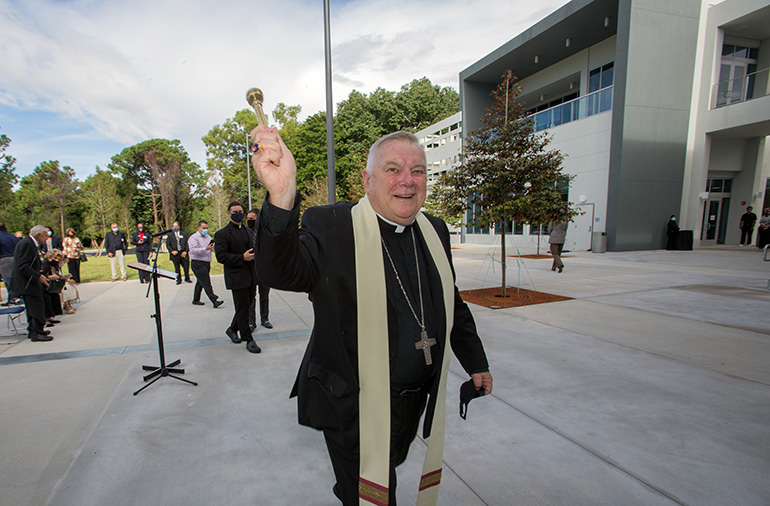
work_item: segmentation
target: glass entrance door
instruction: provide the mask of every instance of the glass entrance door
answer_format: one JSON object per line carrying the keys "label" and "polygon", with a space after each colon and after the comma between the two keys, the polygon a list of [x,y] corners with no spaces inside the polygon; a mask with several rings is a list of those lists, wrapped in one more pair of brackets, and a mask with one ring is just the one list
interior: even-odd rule
{"label": "glass entrance door", "polygon": [[703,224],[701,234],[701,243],[707,245],[724,244],[727,226],[730,197],[712,198],[706,202],[704,207]]}

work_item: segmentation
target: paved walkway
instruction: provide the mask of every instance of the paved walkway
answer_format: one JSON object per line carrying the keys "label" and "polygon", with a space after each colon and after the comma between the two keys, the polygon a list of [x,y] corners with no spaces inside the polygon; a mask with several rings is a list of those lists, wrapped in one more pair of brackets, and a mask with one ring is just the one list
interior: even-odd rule
{"label": "paved walkway", "polygon": [[[562,302],[499,310],[471,306],[489,356],[496,384],[492,396],[472,402],[467,422],[457,416],[457,392],[466,375],[454,360],[450,372],[444,476],[440,505],[770,505],[770,341],[770,267],[755,248],[719,248],[691,252],[567,253],[564,274],[550,272],[550,260],[525,260],[509,267],[508,284],[573,297]],[[259,331],[263,353],[254,356],[222,334],[232,315],[232,304],[221,277],[214,277],[215,290],[228,302],[218,310],[190,305],[193,285],[161,280],[162,308],[167,361],[179,359],[196,386],[165,377],[136,396],[131,394],[143,385],[141,366],[158,364],[152,301],[138,281],[83,284],[78,314],[63,317],[51,343],[0,344],[0,505],[330,505],[337,505],[331,492],[333,477],[321,434],[296,424],[296,404],[288,395],[312,325],[312,310],[305,294],[271,293],[272,331]],[[487,287],[499,282],[499,266],[490,258],[497,250],[478,246],[462,246],[453,251],[460,289]],[[425,443],[418,439],[399,473],[398,503],[414,505]]]}

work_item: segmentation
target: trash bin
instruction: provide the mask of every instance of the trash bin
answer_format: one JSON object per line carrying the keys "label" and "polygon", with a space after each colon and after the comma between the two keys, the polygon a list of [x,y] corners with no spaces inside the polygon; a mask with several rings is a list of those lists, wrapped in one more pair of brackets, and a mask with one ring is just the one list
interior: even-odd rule
{"label": "trash bin", "polygon": [[607,232],[593,232],[592,241],[592,253],[605,253],[607,244]]}
{"label": "trash bin", "polygon": [[680,230],[677,235],[676,244],[676,250],[684,250],[691,251],[693,248],[693,230]]}

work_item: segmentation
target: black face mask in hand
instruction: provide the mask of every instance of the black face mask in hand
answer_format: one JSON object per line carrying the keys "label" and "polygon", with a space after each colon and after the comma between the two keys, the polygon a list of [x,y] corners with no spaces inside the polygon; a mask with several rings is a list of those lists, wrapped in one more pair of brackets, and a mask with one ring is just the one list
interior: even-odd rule
{"label": "black face mask in hand", "polygon": [[485,395],[485,390],[483,387],[477,390],[472,379],[461,385],[460,392],[460,415],[462,419],[466,420],[468,404],[475,398]]}

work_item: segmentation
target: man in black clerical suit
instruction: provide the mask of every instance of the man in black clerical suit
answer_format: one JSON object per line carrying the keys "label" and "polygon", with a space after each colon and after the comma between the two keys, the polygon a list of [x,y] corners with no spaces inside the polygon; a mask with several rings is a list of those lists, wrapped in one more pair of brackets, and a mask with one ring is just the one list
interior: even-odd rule
{"label": "man in black clerical suit", "polygon": [[[143,223],[137,223],[137,231],[132,236],[131,243],[136,246],[135,250],[136,258],[139,263],[148,264],[152,253],[152,237],[144,228]],[[149,283],[151,279],[151,273],[145,271],[139,270],[140,283]]]}
{"label": "man in black clerical suit", "polygon": [[[430,215],[418,216],[426,195],[426,165],[424,153],[414,135],[400,131],[381,138],[372,147],[363,177],[367,200],[354,205],[346,202],[308,209],[303,216],[301,229],[297,227],[300,199],[296,191],[296,167],[293,157],[275,129],[259,126],[250,134],[255,141],[252,164],[268,192],[258,223],[256,246],[259,278],[276,289],[308,292],[314,308],[314,327],[291,395],[298,397],[299,423],[323,431],[337,481],[332,490],[344,505],[356,505],[372,482],[364,479],[364,466],[358,467],[371,451],[362,453],[365,424],[358,425],[364,414],[359,412],[359,404],[372,406],[362,392],[360,376],[367,373],[359,364],[359,352],[367,353],[366,335],[378,335],[364,322],[358,323],[357,306],[365,304],[370,292],[358,293],[356,278],[362,274],[357,265],[356,207],[370,205],[369,222],[379,227],[379,240],[363,234],[383,258],[387,307],[373,311],[387,312],[387,334],[390,371],[390,473],[384,484],[375,482],[374,493],[383,504],[395,504],[395,467],[403,462],[418,429],[420,418],[427,405],[423,434],[428,438],[434,417],[444,419],[436,408],[439,389],[441,365],[449,345],[481,395],[492,392],[492,375],[470,311],[458,294],[450,267],[448,283],[437,265],[451,265],[449,232],[443,221]],[[454,305],[451,329],[447,329],[445,300]],[[422,476],[428,487],[436,484],[436,474]],[[439,251],[428,245],[427,236],[438,238]],[[426,340],[430,347],[418,346]]]}
{"label": "man in black clerical suit", "polygon": [[172,225],[172,232],[168,234],[166,246],[170,255],[170,259],[174,265],[177,277],[176,284],[181,284],[182,278],[180,267],[183,269],[185,282],[192,283],[189,274],[189,247],[187,243],[187,237],[181,229],[179,222],[175,221]]}
{"label": "man in black clerical suit", "polygon": [[11,287],[16,293],[20,293],[25,303],[28,322],[28,338],[33,341],[49,341],[53,339],[49,332],[44,329],[46,316],[45,311],[44,289],[49,283],[47,278],[42,272],[42,263],[38,247],[48,238],[48,230],[43,225],[35,225],[30,231],[30,235],[19,241],[14,249],[14,265],[11,280]]}
{"label": "man in black clerical suit", "polygon": [[217,261],[224,265],[224,277],[226,288],[232,292],[235,313],[230,325],[224,333],[235,343],[246,342],[246,347],[249,352],[260,353],[261,349],[253,339],[251,330],[249,326],[249,306],[256,296],[257,274],[254,259],[254,233],[243,223],[244,215],[244,207],[238,202],[231,202],[228,207],[228,214],[230,218],[230,223],[216,233],[214,239],[214,250]]}

